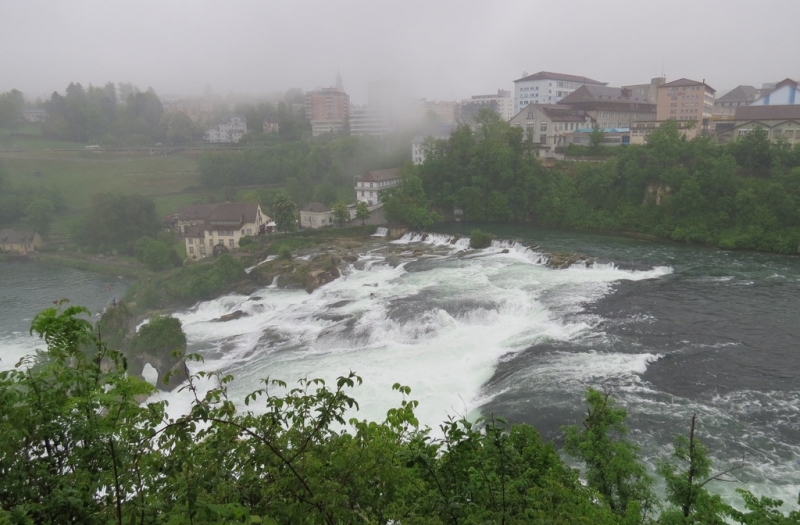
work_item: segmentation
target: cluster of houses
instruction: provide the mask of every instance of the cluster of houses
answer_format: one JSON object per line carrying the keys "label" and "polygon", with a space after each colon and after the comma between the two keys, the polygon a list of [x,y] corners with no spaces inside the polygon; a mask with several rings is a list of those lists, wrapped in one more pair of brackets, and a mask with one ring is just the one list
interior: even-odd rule
{"label": "cluster of houses", "polygon": [[[197,259],[238,250],[241,239],[246,236],[257,236],[275,231],[276,223],[262,211],[259,204],[247,202],[226,202],[224,203],[191,205],[182,207],[171,219],[171,228],[182,236],[188,259]],[[380,211],[383,204],[379,198],[379,192],[400,183],[400,168],[389,169],[370,171],[355,181],[356,202],[348,206],[351,221],[355,219],[358,202],[365,202],[370,213],[376,212],[377,216],[373,222],[382,222]],[[333,210],[320,202],[309,202],[300,212],[299,227],[312,229],[333,225],[335,221]]]}
{"label": "cluster of houses", "polygon": [[[702,81],[683,78],[670,81],[663,77],[654,78],[647,84],[612,87],[603,82],[577,75],[541,71],[515,80],[513,104],[516,113],[507,119],[512,125],[524,128],[526,136],[537,148],[541,157],[559,157],[568,144],[588,145],[594,128],[603,131],[604,145],[643,144],[650,133],[669,120],[677,122],[681,133],[688,139],[703,135],[724,143],[737,139],[759,127],[764,129],[772,140],[784,140],[790,144],[800,143],[800,91],[797,81],[788,78],[778,82],[763,84],[761,88],[741,85],[717,99],[715,89]],[[416,137],[412,144],[412,160],[416,165],[424,162],[424,137]],[[507,116],[507,105],[487,96],[486,100],[492,100],[491,106],[502,116]],[[511,93],[500,90],[497,94],[511,100]],[[444,104],[440,110],[449,110],[453,116],[452,105]]]}

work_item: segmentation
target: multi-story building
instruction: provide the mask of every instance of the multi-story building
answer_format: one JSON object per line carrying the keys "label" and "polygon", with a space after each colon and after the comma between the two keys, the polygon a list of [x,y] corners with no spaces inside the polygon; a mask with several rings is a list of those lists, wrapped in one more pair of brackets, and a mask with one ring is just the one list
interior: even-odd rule
{"label": "multi-story building", "polygon": [[516,112],[522,111],[528,104],[555,104],[574,91],[585,85],[593,85],[604,86],[608,83],[600,82],[586,77],[542,71],[532,75],[528,75],[514,81],[515,89],[514,95]]}
{"label": "multi-story building", "polygon": [[688,140],[704,134],[709,134],[713,132],[712,116],[715,99],[715,90],[703,82],[683,78],[659,85],[656,102],[656,120],[636,121],[631,127],[631,144],[643,144],[650,133],[669,120],[676,121],[682,135]]}
{"label": "multi-story building", "polygon": [[220,204],[213,208],[202,222],[188,229],[184,235],[184,239],[187,256],[193,259],[202,258],[215,253],[233,251],[238,249],[240,239],[245,236],[259,235],[265,232],[267,225],[271,220],[267,215],[263,214],[258,203],[229,202]]}
{"label": "multi-story building", "polygon": [[379,192],[399,184],[401,179],[399,167],[389,169],[369,171],[366,175],[356,180],[355,186],[356,200],[365,202],[370,206],[380,203]]}
{"label": "multi-story building", "polygon": [[207,130],[205,137],[206,141],[212,143],[236,143],[240,141],[243,136],[247,133],[247,128],[246,117],[239,115],[233,115],[221,121],[217,127]]}
{"label": "multi-story building", "polygon": [[388,119],[385,116],[371,111],[365,106],[358,107],[353,105],[350,110],[349,122],[351,135],[361,135],[382,136],[389,133]]}
{"label": "multi-story building", "polygon": [[420,100],[420,109],[421,117],[429,113],[433,114],[438,118],[438,124],[452,126],[456,124],[456,111],[457,103],[452,101],[438,101]]}
{"label": "multi-story building", "polygon": [[278,133],[280,130],[280,124],[278,119],[274,117],[269,117],[264,120],[262,128],[264,133]]}
{"label": "multi-story building", "polygon": [[313,137],[326,133],[347,131],[350,109],[350,102],[348,94],[334,86],[306,93],[305,98],[305,105],[306,117],[311,121]]}
{"label": "multi-story building", "polygon": [[462,100],[459,108],[461,117],[467,119],[474,116],[483,108],[489,108],[499,114],[504,121],[508,121],[515,115],[515,108],[513,99],[509,90],[498,90],[497,94],[472,96],[471,98]]}
{"label": "multi-story building", "polygon": [[627,88],[620,88],[592,85],[584,85],[561,100],[560,104],[570,106],[584,110],[593,120],[599,128],[604,129],[630,128],[633,123],[637,121],[656,120],[656,104],[647,100],[647,91],[634,90]]}
{"label": "multi-story building", "polygon": [[539,150],[539,156],[546,157],[556,156],[556,148],[566,145],[565,134],[579,130],[593,127],[593,122],[590,116],[582,109],[571,106],[558,104],[529,104],[511,120],[510,125],[522,127],[525,131],[526,139],[537,145]]}

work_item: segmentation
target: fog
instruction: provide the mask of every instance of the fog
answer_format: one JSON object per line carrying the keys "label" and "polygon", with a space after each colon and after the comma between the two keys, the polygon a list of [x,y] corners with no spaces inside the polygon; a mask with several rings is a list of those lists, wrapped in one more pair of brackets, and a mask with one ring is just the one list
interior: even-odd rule
{"label": "fog", "polygon": [[522,72],[553,71],[585,76],[617,86],[645,82],[663,72],[669,80],[684,77],[705,81],[722,93],[740,84],[757,85],[800,75],[793,51],[797,48],[796,21],[800,19],[800,3],[795,0],[673,0],[669,2],[513,0],[496,2],[467,0],[405,0],[401,2],[297,0],[165,1],[110,2],[106,0],[27,0],[23,2],[0,0],[0,92],[19,88],[29,100],[63,90],[69,82],[100,85],[110,82],[130,82],[142,88],[153,87],[159,95],[201,95],[208,87],[218,94],[263,94],[297,87],[306,90],[333,85],[338,71],[353,103],[366,103],[370,82],[385,82],[414,96],[448,101],[510,88]]}

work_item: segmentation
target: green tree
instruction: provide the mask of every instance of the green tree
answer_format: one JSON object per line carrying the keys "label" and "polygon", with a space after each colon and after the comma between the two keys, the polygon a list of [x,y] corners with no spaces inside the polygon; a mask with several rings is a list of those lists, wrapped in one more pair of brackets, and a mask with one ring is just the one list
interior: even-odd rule
{"label": "green tree", "polygon": [[349,220],[349,211],[346,204],[342,201],[337,201],[334,205],[332,210],[334,219],[341,226],[347,221]]}
{"label": "green tree", "polygon": [[297,227],[297,207],[289,195],[282,191],[276,195],[272,205],[273,219],[276,223],[276,227],[279,231],[288,232],[296,231]]}
{"label": "green tree", "polygon": [[718,495],[711,496],[705,488],[706,483],[721,476],[709,477],[711,472],[711,462],[708,457],[706,448],[695,437],[696,415],[692,416],[689,438],[678,436],[675,441],[672,459],[661,462],[658,467],[658,473],[665,478],[666,486],[666,499],[673,507],[663,510],[660,521],[665,524],[688,525],[688,524],[711,525],[725,523],[724,514],[729,510]]}
{"label": "green tree", "polygon": [[388,220],[408,224],[411,228],[418,229],[427,228],[442,220],[441,216],[431,210],[423,189],[421,179],[408,169],[403,174],[400,184],[380,192],[380,199],[385,202],[386,216]]}
{"label": "green tree", "polygon": [[78,239],[83,245],[119,249],[133,255],[134,243],[143,236],[155,237],[160,227],[155,211],[155,203],[149,198],[138,195],[116,195],[103,193],[94,195],[91,200],[89,209],[81,225],[82,229],[78,233]]}
{"label": "green tree", "polygon": [[11,91],[0,94],[0,127],[9,128],[13,128],[22,120],[25,101],[22,92],[12,88]]}
{"label": "green tree", "polygon": [[164,242],[147,236],[144,236],[137,240],[134,246],[134,254],[139,261],[147,266],[150,270],[157,271],[176,266],[176,262],[180,264],[180,259],[171,246]]}
{"label": "green tree", "polygon": [[42,235],[49,233],[50,228],[55,212],[55,207],[50,199],[42,197],[38,197],[29,203],[25,210],[25,222],[31,228]]}
{"label": "green tree", "polygon": [[574,426],[567,428],[564,450],[569,454],[584,463],[586,480],[589,487],[595,490],[612,512],[622,517],[626,523],[642,523],[654,509],[656,502],[652,487],[652,481],[647,474],[644,466],[638,459],[636,446],[625,439],[628,430],[625,421],[627,416],[625,408],[616,407],[608,391],[602,393],[590,388],[586,395],[588,410],[583,422],[583,431]]}
{"label": "green tree", "polygon": [[359,201],[356,207],[356,219],[362,220],[362,225],[364,225],[366,220],[367,220],[371,217],[371,213],[366,202],[364,201]]}
{"label": "green tree", "polygon": [[599,126],[595,125],[592,130],[589,137],[590,141],[590,147],[594,155],[595,154],[599,154],[600,150],[603,146],[605,138],[605,134]]}

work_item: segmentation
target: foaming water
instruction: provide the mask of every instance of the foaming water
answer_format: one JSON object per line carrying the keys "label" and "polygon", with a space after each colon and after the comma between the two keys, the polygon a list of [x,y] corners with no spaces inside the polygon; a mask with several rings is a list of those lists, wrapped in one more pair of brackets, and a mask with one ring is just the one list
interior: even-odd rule
{"label": "foaming water", "polygon": [[[546,255],[517,243],[494,242],[488,250],[469,250],[469,239],[435,234],[408,234],[390,245],[428,246],[436,256],[408,258],[398,265],[391,262],[391,250],[376,249],[366,254],[339,279],[309,294],[298,290],[262,289],[251,298],[233,295],[206,302],[179,314],[193,351],[199,351],[207,357],[201,368],[231,372],[237,378],[232,389],[235,399],[258,387],[259,381],[268,376],[291,381],[304,377],[321,377],[329,381],[354,369],[365,381],[355,394],[361,401],[361,417],[379,419],[398,402],[390,386],[396,382],[411,386],[413,398],[421,400],[419,418],[433,428],[450,415],[477,415],[487,398],[483,386],[491,379],[500,363],[542,341],[566,342],[591,337],[597,322],[590,315],[580,316],[584,305],[610,292],[610,284],[621,279],[649,279],[670,273],[670,268],[656,268],[646,271],[621,270],[612,265],[593,264],[561,271],[545,268]],[[214,320],[239,309],[247,316],[221,324]]]}

